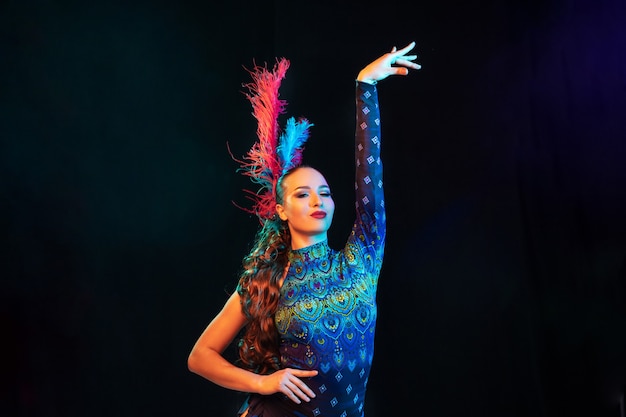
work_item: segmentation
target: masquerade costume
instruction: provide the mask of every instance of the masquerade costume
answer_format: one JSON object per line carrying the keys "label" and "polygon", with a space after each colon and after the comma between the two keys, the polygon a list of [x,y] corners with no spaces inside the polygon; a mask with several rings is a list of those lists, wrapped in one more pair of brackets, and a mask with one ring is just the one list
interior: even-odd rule
{"label": "masquerade costume", "polygon": [[[356,220],[345,245],[341,251],[331,249],[326,241],[307,247],[291,251],[289,255],[290,265],[281,290],[281,296],[275,318],[280,337],[281,366],[302,369],[316,369],[319,375],[303,380],[317,395],[309,402],[295,403],[280,393],[268,396],[252,394],[241,410],[248,409],[248,417],[362,417],[367,383],[373,357],[376,314],[376,289],[382,264],[385,238],[385,214],[382,181],[382,164],[380,158],[380,117],[376,86],[356,81],[357,116],[355,140],[356,178]],[[274,193],[276,182],[265,182]],[[263,198],[257,193],[254,199],[258,202]],[[255,212],[259,215],[261,211],[257,202]],[[301,126],[310,126],[305,120]]]}

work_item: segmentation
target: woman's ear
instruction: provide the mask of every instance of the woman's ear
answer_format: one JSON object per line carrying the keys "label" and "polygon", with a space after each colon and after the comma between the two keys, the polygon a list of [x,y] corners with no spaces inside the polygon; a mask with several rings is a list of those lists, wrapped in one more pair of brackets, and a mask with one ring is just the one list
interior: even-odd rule
{"label": "woman's ear", "polygon": [[275,206],[276,212],[281,219],[281,220],[286,221],[287,219],[284,208],[281,204],[276,204],[276,208]]}

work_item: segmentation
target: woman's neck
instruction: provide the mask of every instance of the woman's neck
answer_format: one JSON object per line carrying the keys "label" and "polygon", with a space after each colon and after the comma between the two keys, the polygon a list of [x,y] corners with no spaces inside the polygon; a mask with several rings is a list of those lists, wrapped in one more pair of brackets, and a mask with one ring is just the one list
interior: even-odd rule
{"label": "woman's neck", "polygon": [[311,246],[324,241],[327,240],[327,233],[318,234],[310,236],[302,235],[298,235],[294,236],[292,233],[291,240],[291,249],[294,250],[301,249],[306,247]]}

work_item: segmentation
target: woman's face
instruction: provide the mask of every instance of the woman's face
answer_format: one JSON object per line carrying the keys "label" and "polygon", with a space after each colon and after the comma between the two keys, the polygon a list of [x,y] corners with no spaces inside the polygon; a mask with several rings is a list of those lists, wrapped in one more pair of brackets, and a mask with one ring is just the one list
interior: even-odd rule
{"label": "woman's face", "polygon": [[326,239],[328,230],[332,222],[335,207],[328,184],[320,172],[310,167],[301,167],[288,174],[282,181],[282,204],[277,204],[276,209],[278,214],[283,221],[287,221],[291,232],[292,248],[296,249],[314,244]]}

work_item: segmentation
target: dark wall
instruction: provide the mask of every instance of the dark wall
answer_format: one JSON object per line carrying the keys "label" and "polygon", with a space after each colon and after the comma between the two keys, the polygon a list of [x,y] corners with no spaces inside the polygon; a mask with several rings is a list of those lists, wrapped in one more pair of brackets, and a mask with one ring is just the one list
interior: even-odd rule
{"label": "dark wall", "polygon": [[258,223],[231,203],[245,203],[243,188],[250,188],[227,152],[243,156],[255,138],[255,124],[240,84],[249,80],[245,67],[287,56],[292,64],[280,92],[293,116],[306,115],[315,125],[305,154],[306,162],[323,170],[332,186],[338,207],[330,245],[340,247],[352,224],[353,80],[360,67],[393,47],[415,40],[423,69],[404,79],[390,78],[379,85],[383,123],[388,240],[379,293],[379,325],[366,416],[387,416],[396,409],[409,416],[619,416],[626,365],[626,142],[626,6],[620,0],[414,3],[402,2],[223,2],[7,1],[0,6],[0,182],[2,374],[0,414],[17,416],[184,415],[234,416],[243,395],[220,388],[187,371],[186,359],[193,343],[227,298]]}

